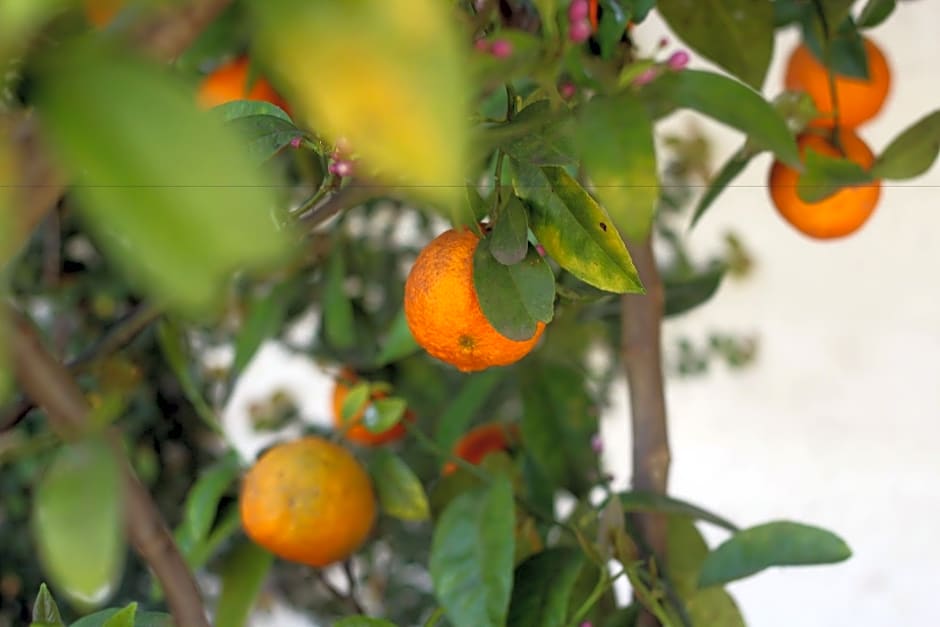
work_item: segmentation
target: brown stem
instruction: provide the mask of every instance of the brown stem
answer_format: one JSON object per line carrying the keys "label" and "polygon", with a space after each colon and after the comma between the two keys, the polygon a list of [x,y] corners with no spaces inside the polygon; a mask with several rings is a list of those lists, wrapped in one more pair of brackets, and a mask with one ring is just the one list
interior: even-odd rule
{"label": "brown stem", "polygon": [[[664,494],[667,489],[670,455],[666,417],[660,336],[664,305],[664,292],[657,268],[651,238],[638,242],[627,242],[646,292],[642,295],[629,294],[622,297],[622,356],[629,388],[633,445],[633,489]],[[663,565],[666,553],[666,517],[661,514],[637,515],[636,523],[645,545],[649,548],[658,565]],[[645,612],[638,624],[645,627],[659,624],[653,616]]]}
{"label": "brown stem", "polygon": [[[209,627],[195,579],[179,551],[167,526],[149,494],[137,478],[127,459],[116,431],[109,433],[110,445],[120,464],[124,489],[124,502],[127,533],[137,552],[154,572],[164,591],[174,620],[179,627]],[[79,437],[87,428],[89,407],[83,393],[65,367],[56,361],[42,343],[31,322],[11,307],[5,307],[5,314],[11,322],[10,340],[15,376],[23,390],[45,410],[56,433],[65,439]]]}

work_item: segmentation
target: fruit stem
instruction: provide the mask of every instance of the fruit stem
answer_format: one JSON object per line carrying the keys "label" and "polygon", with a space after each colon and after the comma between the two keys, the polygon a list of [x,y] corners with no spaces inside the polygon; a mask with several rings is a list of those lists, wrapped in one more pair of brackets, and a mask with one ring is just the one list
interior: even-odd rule
{"label": "fruit stem", "polygon": [[840,153],[844,158],[846,155],[839,136],[840,118],[840,111],[835,72],[832,66],[831,33],[830,25],[821,0],[814,0],[814,5],[821,24],[823,35],[822,47],[824,64],[826,68],[828,86],[832,108],[833,125],[830,134],[830,142]]}
{"label": "fruit stem", "polygon": [[[622,358],[629,390],[633,449],[633,489],[665,495],[667,489],[670,458],[660,336],[664,310],[664,291],[658,272],[651,237],[644,240],[626,242],[646,290],[645,294],[626,294],[621,298],[622,326]],[[667,518],[662,514],[638,514],[635,520],[643,543],[659,565],[666,563],[667,537]],[[645,627],[661,624],[651,613],[643,612],[638,625]]]}

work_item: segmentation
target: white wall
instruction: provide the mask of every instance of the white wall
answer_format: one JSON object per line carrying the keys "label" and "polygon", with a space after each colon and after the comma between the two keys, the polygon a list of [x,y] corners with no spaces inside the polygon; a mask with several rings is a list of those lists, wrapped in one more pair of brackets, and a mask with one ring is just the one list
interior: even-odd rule
{"label": "white wall", "polygon": [[[756,160],[695,230],[691,241],[703,253],[715,248],[723,232],[732,226],[758,258],[754,275],[744,283],[727,282],[711,303],[666,325],[666,343],[683,333],[703,338],[709,330],[736,330],[760,336],[758,363],[742,373],[721,370],[701,379],[670,382],[668,392],[673,456],[672,493],[705,505],[745,526],[773,519],[793,519],[834,529],[847,540],[855,554],[848,562],[834,566],[770,571],[731,586],[750,625],[757,627],[812,627],[940,624],[935,598],[940,554],[940,382],[940,236],[940,165],[912,183],[885,185],[879,208],[862,231],[847,239],[826,243],[805,239],[777,216],[765,189],[769,159]],[[892,94],[881,116],[860,132],[877,154],[905,126],[940,106],[940,2],[900,2],[894,17],[871,33],[888,54],[895,80]],[[607,461],[623,486],[629,481],[630,453],[625,390],[620,387],[604,425]],[[771,96],[780,91],[782,65],[798,34],[781,35],[765,93]],[[718,142],[717,164],[738,146],[740,136],[708,124]],[[666,30],[658,21],[636,30],[649,50]],[[713,545],[724,534],[703,528]],[[687,120],[674,119],[680,130]]]}

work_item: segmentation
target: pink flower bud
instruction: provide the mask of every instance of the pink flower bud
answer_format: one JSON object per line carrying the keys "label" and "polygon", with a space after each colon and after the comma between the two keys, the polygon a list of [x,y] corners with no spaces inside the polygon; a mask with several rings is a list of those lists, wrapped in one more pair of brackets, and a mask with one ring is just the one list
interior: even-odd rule
{"label": "pink flower bud", "polygon": [[328,169],[330,173],[341,178],[351,176],[353,171],[353,167],[351,162],[346,160],[338,160],[340,161],[335,161],[329,165]]}
{"label": "pink flower bud", "polygon": [[592,28],[590,22],[586,19],[582,19],[577,21],[572,22],[569,29],[569,39],[574,43],[582,43],[590,37]]}
{"label": "pink flower bud", "polygon": [[667,61],[669,68],[677,71],[683,69],[688,65],[690,58],[688,52],[681,50],[672,54]]}
{"label": "pink flower bud", "polygon": [[511,42],[504,40],[494,40],[490,47],[490,54],[497,58],[507,58],[512,54],[513,50]]}
{"label": "pink flower bud", "polygon": [[566,81],[561,84],[558,89],[561,96],[566,100],[568,100],[575,96],[577,89],[573,83]]}
{"label": "pink flower bud", "polygon": [[479,39],[474,42],[474,47],[477,51],[482,52],[488,52],[490,49],[490,42],[485,39]]}
{"label": "pink flower bud", "polygon": [[591,447],[593,451],[597,454],[603,453],[604,448],[604,444],[600,434],[599,433],[593,435],[591,439]]}
{"label": "pink flower bud", "polygon": [[546,256],[546,252],[544,248],[541,244],[536,244],[535,248],[538,254],[542,257]]}
{"label": "pink flower bud", "polygon": [[289,143],[291,147],[296,149],[300,147],[302,142],[302,137],[298,136],[293,138],[292,138]]}
{"label": "pink flower bud", "polygon": [[653,81],[658,75],[658,70],[654,67],[650,67],[637,76],[633,81],[633,85],[641,86],[645,85]]}
{"label": "pink flower bud", "polygon": [[572,1],[568,9],[568,18],[571,23],[582,20],[588,17],[589,9],[589,5],[587,0],[572,0]]}

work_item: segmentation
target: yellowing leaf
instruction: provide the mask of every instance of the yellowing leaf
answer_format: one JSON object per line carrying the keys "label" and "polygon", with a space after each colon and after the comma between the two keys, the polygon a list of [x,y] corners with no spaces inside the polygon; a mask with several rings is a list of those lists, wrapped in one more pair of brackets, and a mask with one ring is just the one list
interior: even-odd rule
{"label": "yellowing leaf", "polygon": [[448,204],[454,203],[464,184],[467,125],[468,83],[460,41],[445,4],[434,0],[364,0],[337,2],[303,2],[299,0],[279,0],[256,4],[261,24],[260,46],[291,95],[298,118],[332,141],[344,137],[369,174],[391,185],[400,186],[411,195]]}

